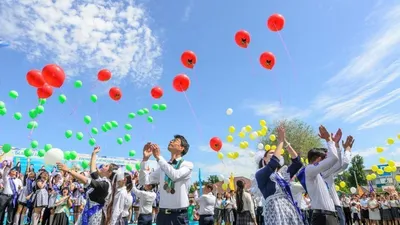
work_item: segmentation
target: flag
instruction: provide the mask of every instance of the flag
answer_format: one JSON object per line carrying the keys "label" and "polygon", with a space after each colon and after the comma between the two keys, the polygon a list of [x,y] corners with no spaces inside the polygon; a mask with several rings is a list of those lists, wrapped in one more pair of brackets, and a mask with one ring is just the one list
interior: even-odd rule
{"label": "flag", "polygon": [[199,193],[201,197],[203,193],[202,183],[201,176],[201,169],[199,168],[198,178],[199,188]]}
{"label": "flag", "polygon": [[372,182],[370,181],[368,182],[369,186],[369,189],[370,193],[374,192],[374,187],[373,189]]}
{"label": "flag", "polygon": [[229,188],[232,192],[233,191],[235,190],[235,186],[233,173],[232,172],[229,178]]}
{"label": "flag", "polygon": [[364,192],[361,186],[359,185],[357,186],[358,194],[359,195],[361,196],[364,195]]}

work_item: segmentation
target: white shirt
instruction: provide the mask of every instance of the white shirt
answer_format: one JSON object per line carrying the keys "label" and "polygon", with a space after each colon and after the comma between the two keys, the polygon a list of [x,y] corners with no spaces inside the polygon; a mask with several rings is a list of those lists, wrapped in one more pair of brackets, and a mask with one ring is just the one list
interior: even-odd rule
{"label": "white shirt", "polygon": [[[250,193],[246,192],[243,192],[242,198],[243,202],[243,207],[242,212],[249,211],[251,215],[252,218],[256,218],[255,215],[255,209],[253,201]],[[239,211],[238,213],[240,213]]]}
{"label": "white shirt", "polygon": [[124,209],[122,213],[122,217],[128,217],[129,215],[129,210],[132,205],[133,201],[133,196],[129,193],[127,193],[126,199],[124,203]]}
{"label": "white shirt", "polygon": [[348,165],[350,164],[351,158],[351,152],[346,150],[342,160],[341,152],[339,148],[337,151],[338,158],[339,160],[335,163],[336,164],[326,171],[322,173],[322,176],[328,185],[329,187],[329,193],[333,201],[336,206],[341,206],[341,202],[339,199],[335,186],[334,179],[337,174],[347,169]]}
{"label": "white shirt", "polygon": [[111,222],[110,224],[116,224],[117,221],[121,218],[122,218],[122,214],[124,210],[125,204],[126,199],[128,194],[125,186],[122,187],[117,189],[116,193],[115,193],[112,211]]}
{"label": "white shirt", "polygon": [[301,208],[302,203],[304,196],[303,198],[303,193],[305,193],[305,191],[301,184],[297,182],[291,182],[290,185],[291,190],[293,198],[293,199],[301,209],[305,209],[306,207],[305,208]]}
{"label": "white shirt", "polygon": [[196,190],[195,195],[195,199],[198,203],[200,207],[199,212],[198,210],[199,215],[214,215],[214,207],[216,203],[216,198],[211,192],[207,194],[203,194],[202,196],[198,197],[198,194]]}
{"label": "white shirt", "polygon": [[317,164],[310,164],[306,166],[305,171],[305,176],[307,191],[310,197],[311,201],[311,209],[327,210],[330,211],[335,212],[335,206],[333,202],[332,198],[329,197],[330,193],[326,184],[320,173],[324,173],[325,172],[335,165],[336,162],[338,161],[337,150],[333,141],[329,141],[327,144],[328,149],[327,156],[324,160],[321,161]]}
{"label": "white shirt", "polygon": [[152,214],[152,209],[153,203],[156,198],[156,193],[152,191],[148,191],[140,190],[136,188],[136,185],[133,185],[132,191],[136,196],[140,198],[139,207],[139,214]]}
{"label": "white shirt", "polygon": [[[141,163],[141,169],[139,172],[139,180],[142,185],[147,184],[160,184],[161,188],[159,189],[160,193],[160,197],[159,208],[164,209],[176,209],[185,208],[189,206],[189,198],[188,198],[190,186],[190,181],[192,173],[193,167],[193,163],[187,161],[183,161],[180,166],[180,168],[176,169],[171,165],[161,156],[158,162],[159,168],[149,174],[145,169],[147,166],[147,161]],[[174,182],[175,182],[174,186],[175,194],[167,193],[163,188],[165,180],[165,174]],[[181,160],[181,158],[178,158],[177,161]]]}
{"label": "white shirt", "polygon": [[[8,175],[11,169],[12,168],[6,167],[3,172],[3,190],[3,194],[9,195],[13,195],[13,191],[11,185],[9,181],[9,175]],[[16,186],[15,187],[18,193],[18,186]],[[15,179],[13,179],[14,185],[15,185]]]}
{"label": "white shirt", "polygon": [[15,186],[19,194],[22,190],[23,186],[23,182],[20,180],[22,179],[16,178],[15,177],[14,182]]}

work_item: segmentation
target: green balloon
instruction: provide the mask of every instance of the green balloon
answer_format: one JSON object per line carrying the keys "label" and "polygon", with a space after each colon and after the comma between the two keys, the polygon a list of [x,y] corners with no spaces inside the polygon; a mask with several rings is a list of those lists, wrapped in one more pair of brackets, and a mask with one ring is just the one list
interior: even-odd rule
{"label": "green balloon", "polygon": [[13,90],[12,89],[9,93],[9,96],[14,99],[18,98],[19,95],[17,91]]}
{"label": "green balloon", "polygon": [[42,114],[44,111],[44,106],[40,105],[36,107],[36,113],[38,114]]}
{"label": "green balloon", "polygon": [[140,117],[141,116],[145,114],[143,110],[144,109],[141,109],[137,111],[137,113]]}
{"label": "green balloon", "polygon": [[103,132],[107,132],[108,130],[105,125],[102,125],[101,128]]}
{"label": "green balloon", "polygon": [[153,104],[152,107],[153,110],[159,110],[160,106],[159,104]]}
{"label": "green balloon", "polygon": [[61,104],[65,103],[67,99],[67,97],[63,94],[59,95],[59,98],[58,99]]}
{"label": "green balloon", "polygon": [[140,164],[141,163],[136,163],[135,166],[137,171],[139,171],[141,167]]}
{"label": "green balloon", "polygon": [[122,138],[118,138],[117,141],[117,143],[121,145],[123,143],[123,139]]}
{"label": "green balloon", "polygon": [[149,109],[145,108],[143,108],[143,110],[144,114],[148,114],[149,113]]}
{"label": "green balloon", "polygon": [[71,138],[73,133],[72,130],[67,130],[65,133],[65,137],[67,138]]}
{"label": "green balloon", "polygon": [[38,151],[38,156],[40,157],[44,157],[44,156],[46,152],[46,151],[42,149]]}
{"label": "green balloon", "polygon": [[132,119],[135,118],[136,114],[134,113],[130,113],[129,112],[128,117]]}
{"label": "green balloon", "polygon": [[87,115],[84,117],[84,121],[86,124],[90,124],[91,122],[91,117]]}
{"label": "green balloon", "polygon": [[22,118],[22,114],[20,112],[16,112],[14,115],[14,117],[16,120],[20,120]]}
{"label": "green balloon", "polygon": [[125,134],[124,137],[125,141],[128,142],[131,140],[131,135],[129,134]]}
{"label": "green balloon", "polygon": [[78,132],[76,133],[76,137],[78,140],[82,140],[84,136],[82,132]]}
{"label": "green balloon", "polygon": [[132,171],[133,170],[133,166],[129,164],[126,165],[126,170],[128,171]]}
{"label": "green balloon", "polygon": [[29,157],[33,155],[33,153],[32,149],[25,149],[24,152],[25,157]]}
{"label": "green balloon", "polygon": [[89,161],[85,160],[83,160],[81,164],[81,165],[83,169],[87,169],[89,166]]}
{"label": "green balloon", "polygon": [[32,148],[37,148],[38,144],[39,145],[38,141],[34,140],[35,141],[32,141],[30,145],[31,145]]}
{"label": "green balloon", "polygon": [[29,116],[31,119],[35,119],[37,117],[37,113],[36,109],[31,109],[29,112]]}
{"label": "green balloon", "polygon": [[77,152],[75,151],[71,151],[70,154],[70,158],[71,160],[75,160],[77,157]]}
{"label": "green balloon", "polygon": [[152,121],[153,123],[153,119],[154,120],[152,116],[148,116],[147,119],[147,121],[151,123]]}
{"label": "green balloon", "polygon": [[7,113],[7,109],[5,108],[1,108],[0,111],[0,115],[3,116]]}
{"label": "green balloon", "polygon": [[47,100],[45,99],[39,99],[39,104],[42,105],[46,104]]}
{"label": "green balloon", "polygon": [[98,134],[98,129],[94,127],[91,129],[92,134]]}
{"label": "green balloon", "polygon": [[3,144],[2,149],[3,152],[6,153],[10,152],[12,150],[12,146],[9,144]]}
{"label": "green balloon", "polygon": [[124,124],[126,125],[124,126],[126,130],[131,130],[133,128],[131,124],[127,123],[128,124]]}
{"label": "green balloon", "polygon": [[130,150],[129,152],[129,156],[132,157],[134,157],[136,153],[134,150]]}
{"label": "green balloon", "polygon": [[90,138],[89,141],[90,146],[94,146],[96,144],[96,140],[94,138]]}
{"label": "green balloon", "polygon": [[167,106],[166,104],[160,104],[159,110],[162,111],[166,110]]}
{"label": "green balloon", "polygon": [[35,121],[30,121],[27,126],[28,129],[34,129],[38,127],[38,123]]}
{"label": "green balloon", "polygon": [[74,87],[77,88],[83,87],[81,86],[83,85],[82,81],[78,80],[76,82],[75,80]]}
{"label": "green balloon", "polygon": [[111,125],[113,128],[117,128],[118,126],[118,122],[116,121],[111,121]]}
{"label": "green balloon", "polygon": [[46,144],[44,147],[45,152],[46,152],[53,148],[54,147],[50,144]]}
{"label": "green balloon", "polygon": [[64,154],[64,159],[66,160],[70,160],[70,151],[65,151]]}
{"label": "green balloon", "polygon": [[2,101],[0,101],[0,109],[2,109],[6,107],[5,103]]}
{"label": "green balloon", "polygon": [[112,125],[111,122],[107,122],[106,121],[105,126],[107,130],[111,130],[112,129]]}
{"label": "green balloon", "polygon": [[90,98],[93,103],[96,103],[98,98],[95,94],[92,94]]}

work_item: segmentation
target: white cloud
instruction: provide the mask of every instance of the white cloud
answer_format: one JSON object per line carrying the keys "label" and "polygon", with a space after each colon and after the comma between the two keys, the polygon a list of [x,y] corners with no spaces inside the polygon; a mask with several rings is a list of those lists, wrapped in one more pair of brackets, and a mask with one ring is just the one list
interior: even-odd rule
{"label": "white cloud", "polygon": [[389,124],[391,125],[396,124],[400,124],[400,113],[396,114],[390,113],[386,113],[388,114],[378,115],[366,122],[365,122],[358,127],[358,130],[370,129],[376,127]]}
{"label": "white cloud", "polygon": [[397,149],[389,154],[392,156],[398,156],[400,153],[400,148],[397,148]]}
{"label": "white cloud", "polygon": [[353,151],[353,155],[359,155],[365,158],[368,157],[373,156],[378,154],[376,150],[376,147],[372,148],[370,148],[359,151]]}
{"label": "white cloud", "polygon": [[[203,179],[211,175],[218,175],[222,174],[224,177],[228,177],[232,172],[236,176],[240,176],[249,177],[254,174],[257,168],[257,165],[253,156],[251,156],[250,152],[257,152],[253,149],[248,149],[244,150],[240,148],[229,143],[223,143],[223,147],[220,151],[225,155],[223,160],[213,164],[202,162],[194,162],[195,168],[201,168],[202,174]],[[229,159],[226,156],[227,152],[239,152],[240,156],[235,160]],[[203,151],[206,151],[210,149],[209,146],[200,146],[199,149]],[[214,154],[210,153],[210,157],[214,157],[217,158],[215,151]],[[199,173],[196,170],[196,180]]]}
{"label": "white cloud", "polygon": [[274,102],[272,103],[246,103],[245,107],[247,107],[253,109],[256,115],[259,116],[267,117],[270,119],[287,118],[285,119],[302,118],[307,116],[311,113],[310,112],[309,110],[302,110],[298,108],[292,107],[282,107],[282,105],[278,102]]}
{"label": "white cloud", "polygon": [[128,78],[138,86],[155,83],[160,77],[163,69],[157,61],[161,56],[161,47],[148,22],[148,16],[145,10],[133,0],[121,2],[102,0],[60,0],[56,1],[46,0],[1,0],[0,5],[0,24],[2,37],[10,42],[13,49],[26,53],[28,58],[33,60],[44,59],[60,64],[68,73],[69,77],[80,74],[91,74],[94,78],[97,71],[102,68],[109,68],[113,73],[113,77],[117,79]]}
{"label": "white cloud", "polygon": [[187,22],[189,19],[192,12],[193,4],[193,0],[190,0],[189,4],[185,7],[184,14],[182,18],[183,23],[184,22]]}
{"label": "white cloud", "polygon": [[322,93],[313,101],[313,107],[324,112],[323,120],[339,118],[351,123],[376,115],[379,111],[398,100],[400,91],[399,89],[394,90],[388,89],[388,85],[400,77],[400,61],[397,59],[400,52],[400,31],[398,28],[400,25],[400,6],[395,6],[388,11],[382,19],[380,14],[373,14],[381,25],[379,30],[374,32],[375,36],[368,40],[364,45],[360,53],[351,59],[349,63],[337,74],[328,81]]}

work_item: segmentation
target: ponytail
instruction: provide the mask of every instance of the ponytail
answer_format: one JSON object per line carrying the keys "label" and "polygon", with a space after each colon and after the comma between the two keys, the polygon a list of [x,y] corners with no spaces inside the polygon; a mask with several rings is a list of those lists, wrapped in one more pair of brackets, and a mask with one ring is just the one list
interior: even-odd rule
{"label": "ponytail", "polygon": [[237,188],[236,199],[237,209],[238,213],[242,212],[244,204],[243,199],[244,186],[244,182],[242,180],[238,180],[236,183]]}
{"label": "ponytail", "polygon": [[115,164],[110,164],[109,171],[113,171],[112,172],[109,178],[110,179],[110,183],[112,187],[111,197],[111,201],[110,202],[107,206],[106,213],[106,221],[105,225],[110,225],[112,213],[116,190],[117,189],[116,172],[113,172],[118,169],[118,166]]}
{"label": "ponytail", "polygon": [[125,185],[128,193],[130,193],[133,187],[132,180],[132,178],[130,174],[129,173],[125,173],[124,176],[126,180]]}

